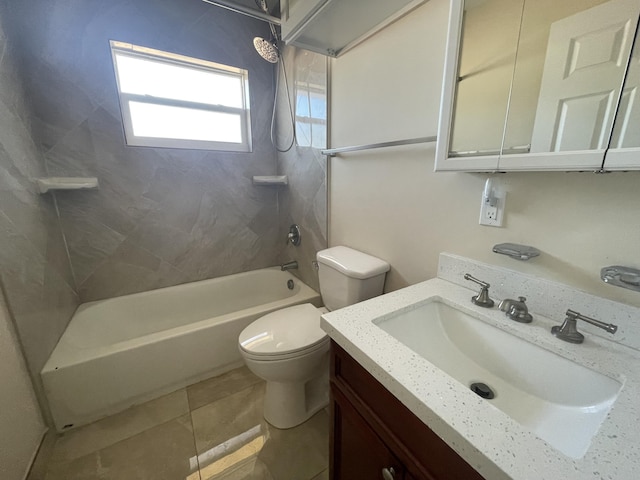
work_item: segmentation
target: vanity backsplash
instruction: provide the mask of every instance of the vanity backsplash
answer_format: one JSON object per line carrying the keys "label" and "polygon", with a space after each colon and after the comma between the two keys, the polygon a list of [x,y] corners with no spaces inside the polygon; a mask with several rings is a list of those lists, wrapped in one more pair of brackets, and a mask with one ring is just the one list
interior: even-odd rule
{"label": "vanity backsplash", "polygon": [[640,308],[631,306],[592,295],[564,284],[544,279],[505,268],[487,264],[449,253],[441,253],[439,258],[438,277],[455,284],[474,289],[475,285],[465,280],[463,276],[467,273],[490,284],[489,296],[495,300],[524,296],[530,312],[537,314],[555,321],[559,326],[564,320],[567,309],[575,310],[584,315],[619,326],[617,332],[612,335],[583,321],[578,324],[580,330],[640,351]]}

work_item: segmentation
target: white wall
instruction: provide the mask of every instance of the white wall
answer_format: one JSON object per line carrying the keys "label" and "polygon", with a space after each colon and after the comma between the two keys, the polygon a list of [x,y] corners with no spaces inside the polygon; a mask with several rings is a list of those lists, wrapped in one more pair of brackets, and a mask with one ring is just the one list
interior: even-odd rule
{"label": "white wall", "polygon": [[[495,176],[508,190],[504,228],[478,226],[479,205],[486,174],[454,173],[434,173],[434,145],[418,145],[349,154],[331,159],[329,245],[344,244],[383,258],[393,265],[385,288],[392,290],[436,276],[438,253],[445,251],[570,284],[594,294],[640,306],[640,293],[609,286],[599,280],[600,267],[616,264],[640,267],[640,172],[599,175],[587,173],[509,173]],[[448,0],[431,0],[424,5],[346,54],[332,61],[331,146],[335,147],[432,135],[436,133],[448,14]],[[491,252],[492,245],[503,242],[516,242],[535,246],[543,252],[541,257],[527,262],[519,262]]]}
{"label": "white wall", "polygon": [[2,293],[0,293],[0,472],[0,478],[4,480],[17,480],[24,479],[37,450],[45,428],[22,355],[19,349],[16,336],[9,319]]}

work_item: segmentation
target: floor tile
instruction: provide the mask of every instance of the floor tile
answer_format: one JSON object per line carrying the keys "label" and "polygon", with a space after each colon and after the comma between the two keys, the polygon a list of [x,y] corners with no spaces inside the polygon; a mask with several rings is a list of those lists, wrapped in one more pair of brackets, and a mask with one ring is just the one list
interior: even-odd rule
{"label": "floor tile", "polygon": [[212,402],[216,401],[262,381],[259,377],[255,376],[247,367],[242,367],[219,376],[195,384],[187,388],[190,408],[194,410]]}
{"label": "floor tile", "polygon": [[[324,409],[302,425],[291,429],[279,430],[265,422],[262,416],[262,398],[259,392],[254,389],[235,398],[233,404],[226,402],[230,397],[192,413],[199,455],[201,479],[206,480],[310,480],[323,473],[328,467],[328,444],[329,418]],[[220,418],[236,418],[226,427],[220,428]],[[205,441],[217,437],[216,443]],[[261,407],[257,412],[250,405]]]}
{"label": "floor tile", "polygon": [[51,464],[45,480],[149,480],[199,480],[191,423],[189,415],[184,415],[99,451],[68,462]]}
{"label": "floor tile", "polygon": [[323,409],[300,426],[285,430],[280,430],[270,426],[268,439],[258,455],[259,459],[265,464],[273,478],[279,480],[305,480],[310,479],[319,474],[328,467],[329,450],[329,417]]}
{"label": "floor tile", "polygon": [[315,477],[314,477],[310,480],[329,480],[329,472],[328,468]]}
{"label": "floor tile", "polygon": [[120,413],[68,432],[59,437],[54,448],[50,463],[57,463],[72,460],[100,450],[185,414],[189,412],[186,390],[182,389],[159,398],[128,409]]}
{"label": "floor tile", "polygon": [[276,480],[271,474],[265,464],[255,455],[249,457],[238,461],[234,464],[221,469],[215,463],[207,465],[200,469],[201,480]]}
{"label": "floor tile", "polygon": [[196,446],[198,454],[221,456],[223,452],[230,452],[245,444],[264,430],[263,403],[265,384],[261,382],[215,402],[206,405],[191,412]]}
{"label": "floor tile", "polygon": [[[244,368],[239,369],[128,410],[119,414],[67,433],[59,438],[54,449],[54,461],[49,463],[45,480],[147,480],[328,480],[329,413],[325,408],[302,425],[288,430],[279,430],[268,424],[263,417],[265,383]],[[189,402],[193,406],[189,414]]]}
{"label": "floor tile", "polygon": [[39,448],[36,457],[26,478],[26,480],[44,480],[55,446],[58,436],[53,430],[49,430],[45,435]]}

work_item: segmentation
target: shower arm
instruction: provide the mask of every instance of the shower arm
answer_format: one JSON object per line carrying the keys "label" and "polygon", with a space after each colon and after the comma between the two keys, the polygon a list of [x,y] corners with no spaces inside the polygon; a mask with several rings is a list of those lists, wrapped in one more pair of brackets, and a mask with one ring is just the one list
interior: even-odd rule
{"label": "shower arm", "polygon": [[259,11],[236,3],[229,0],[202,0],[203,2],[239,13],[253,18],[259,20],[271,23],[280,26],[282,21],[278,18]]}

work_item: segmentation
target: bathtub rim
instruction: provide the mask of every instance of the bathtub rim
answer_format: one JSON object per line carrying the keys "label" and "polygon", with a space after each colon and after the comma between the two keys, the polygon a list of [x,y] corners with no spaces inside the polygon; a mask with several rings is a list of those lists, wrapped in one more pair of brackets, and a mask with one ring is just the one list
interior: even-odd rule
{"label": "bathtub rim", "polygon": [[[246,316],[260,313],[264,315],[285,307],[306,303],[312,303],[317,306],[322,306],[320,294],[307,285],[300,279],[289,272],[282,272],[283,275],[297,282],[300,288],[294,295],[277,300],[221,315],[207,318],[201,320],[103,346],[83,348],[71,343],[66,343],[64,332],[41,371],[41,375],[63,368],[79,364],[92,359],[107,357],[116,353],[135,349],[140,346],[149,343],[162,341],[169,338],[182,336],[208,328],[212,319],[217,319],[216,324],[228,323]],[[98,300],[81,304],[72,317],[67,328],[71,325],[76,314],[84,306],[83,310],[92,305],[130,296],[144,297],[171,289],[178,289],[188,288],[190,284],[214,283],[218,281],[223,281],[226,277],[249,275],[253,272],[264,270],[276,270],[280,272],[280,267],[269,267],[261,269],[176,285],[102,300]]]}

